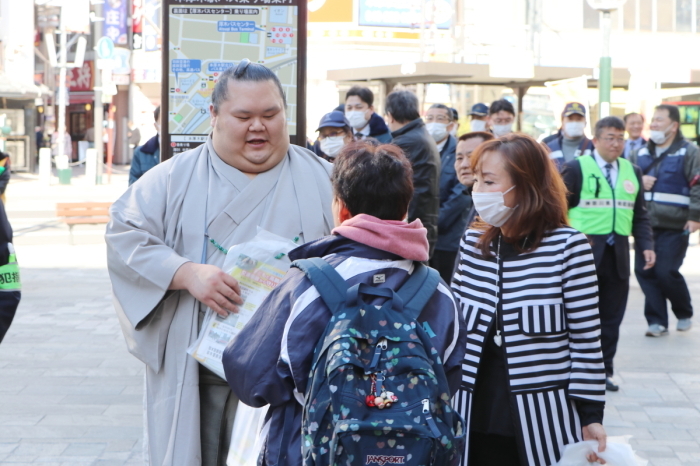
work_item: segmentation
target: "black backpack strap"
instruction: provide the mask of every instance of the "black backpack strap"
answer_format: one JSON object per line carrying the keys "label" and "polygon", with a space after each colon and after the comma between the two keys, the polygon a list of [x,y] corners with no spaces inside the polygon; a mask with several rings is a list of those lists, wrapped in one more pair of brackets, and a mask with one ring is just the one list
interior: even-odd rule
{"label": "black backpack strap", "polygon": [[303,271],[316,289],[327,306],[334,315],[344,308],[347,296],[348,286],[346,282],[338,272],[329,264],[324,259],[316,257],[294,261],[291,266],[296,267]]}
{"label": "black backpack strap", "polygon": [[404,312],[408,314],[412,319],[416,320],[428,302],[435,292],[440,282],[440,277],[437,271],[416,261],[414,272],[402,286],[397,293],[404,303]]}

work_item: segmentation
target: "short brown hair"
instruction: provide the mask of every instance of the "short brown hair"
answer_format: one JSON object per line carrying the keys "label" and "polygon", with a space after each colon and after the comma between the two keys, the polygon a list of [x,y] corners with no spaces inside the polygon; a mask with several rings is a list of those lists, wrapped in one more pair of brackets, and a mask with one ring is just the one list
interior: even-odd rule
{"label": "short brown hair", "polygon": [[[509,225],[516,234],[511,240],[515,240],[514,246],[518,252],[530,252],[538,248],[546,232],[568,225],[567,212],[566,188],[562,179],[544,147],[531,137],[520,133],[514,133],[481,144],[471,156],[471,168],[474,173],[478,173],[484,156],[495,151],[502,155],[505,169],[513,180],[518,205],[509,221]],[[479,249],[484,257],[490,257],[490,244],[501,232],[501,228],[489,225],[479,220],[473,227],[483,232],[479,242]],[[526,244],[521,243],[522,238],[527,238]]]}
{"label": "short brown hair", "polygon": [[471,132],[463,134],[459,136],[458,141],[465,141],[474,138],[481,138],[484,142],[495,139],[495,136],[491,133],[483,131],[474,131],[476,132]]}
{"label": "short brown hair", "polygon": [[411,164],[398,146],[391,144],[375,144],[364,141],[358,141],[345,145],[335,160],[331,180],[335,196],[344,203],[351,215],[367,214],[383,220],[403,220],[407,213],[409,204],[413,196],[413,172]]}

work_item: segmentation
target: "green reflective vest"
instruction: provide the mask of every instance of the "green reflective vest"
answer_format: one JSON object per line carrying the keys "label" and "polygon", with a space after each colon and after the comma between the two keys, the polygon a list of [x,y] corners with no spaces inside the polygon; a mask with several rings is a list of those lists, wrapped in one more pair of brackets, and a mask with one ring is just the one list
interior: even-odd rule
{"label": "green reflective vest", "polygon": [[606,235],[614,232],[623,236],[631,236],[635,202],[640,186],[632,165],[627,159],[618,158],[618,175],[614,191],[610,186],[606,179],[604,174],[593,156],[585,156],[578,159],[582,172],[582,185],[579,204],[569,210],[569,218],[572,227],[588,235]]}
{"label": "green reflective vest", "polygon": [[20,273],[13,246],[10,243],[10,251],[9,260],[7,264],[3,266],[0,266],[0,292],[5,291],[17,291],[21,290]]}

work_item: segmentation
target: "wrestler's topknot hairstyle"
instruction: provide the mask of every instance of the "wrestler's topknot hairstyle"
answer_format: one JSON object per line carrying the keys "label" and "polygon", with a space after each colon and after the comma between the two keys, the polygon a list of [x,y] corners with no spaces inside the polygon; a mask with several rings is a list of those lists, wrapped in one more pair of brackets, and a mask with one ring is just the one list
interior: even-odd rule
{"label": "wrestler's topknot hairstyle", "polygon": [[269,81],[273,81],[276,85],[282,98],[285,108],[287,108],[287,103],[285,94],[278,76],[270,69],[260,64],[252,63],[249,59],[245,58],[235,65],[223,72],[219,77],[212,94],[212,104],[214,108],[214,112],[218,113],[219,107],[228,97],[228,85],[229,79],[236,81],[252,81],[256,82]]}

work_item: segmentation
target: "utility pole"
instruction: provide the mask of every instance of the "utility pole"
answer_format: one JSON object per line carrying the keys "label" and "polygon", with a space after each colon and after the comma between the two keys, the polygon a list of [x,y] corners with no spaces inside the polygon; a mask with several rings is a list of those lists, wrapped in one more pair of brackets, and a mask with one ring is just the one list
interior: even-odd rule
{"label": "utility pole", "polygon": [[[66,81],[67,69],[67,57],[68,53],[67,46],[67,36],[65,28],[65,20],[64,9],[61,7],[60,24],[59,22],[60,32],[60,39],[59,84],[58,105],[57,148],[56,167],[59,172],[59,180],[63,181],[61,174],[61,170],[70,170],[65,150],[66,117],[65,119],[67,95]],[[69,184],[70,176],[67,180]]]}
{"label": "utility pole", "polygon": [[[96,65],[94,68],[94,106],[93,115],[94,141],[96,152],[97,164],[97,173],[96,175],[98,184],[102,170],[101,169],[104,161],[103,144],[103,128],[104,114],[102,98],[102,78],[101,71]],[[93,18],[94,31],[93,42],[95,45],[102,36],[102,3],[98,2],[94,4],[94,10],[95,14]],[[97,52],[95,49],[95,65],[97,62]]]}

